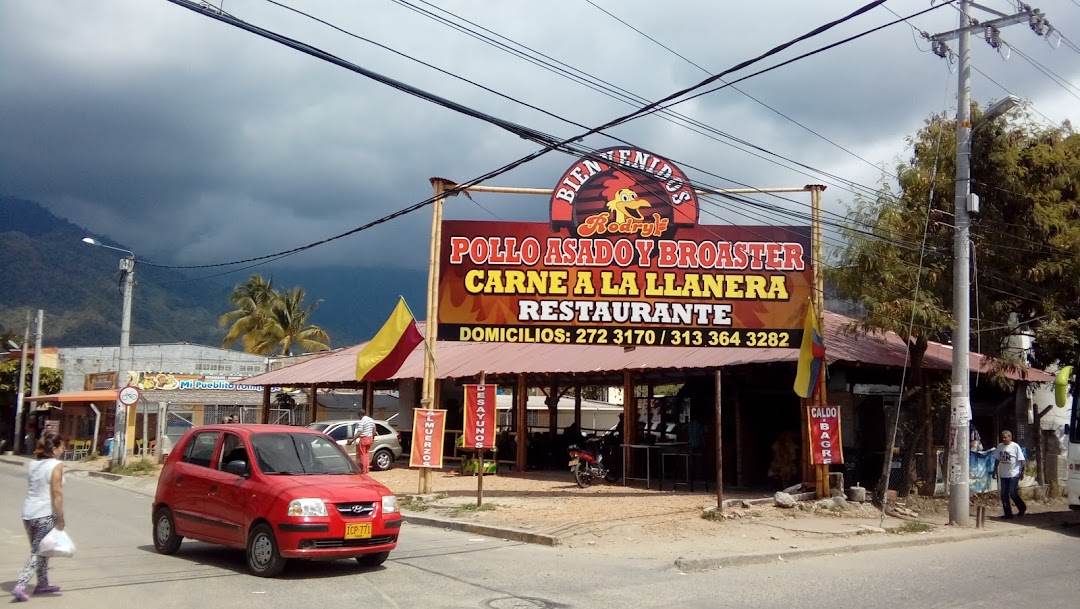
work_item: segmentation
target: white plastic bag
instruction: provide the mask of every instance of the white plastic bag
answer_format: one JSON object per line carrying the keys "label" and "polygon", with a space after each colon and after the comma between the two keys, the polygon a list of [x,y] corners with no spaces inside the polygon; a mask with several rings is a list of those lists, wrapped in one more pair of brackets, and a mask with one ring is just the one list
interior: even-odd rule
{"label": "white plastic bag", "polygon": [[73,557],[75,553],[75,546],[71,538],[65,531],[54,528],[43,538],[39,545],[38,555],[44,557]]}

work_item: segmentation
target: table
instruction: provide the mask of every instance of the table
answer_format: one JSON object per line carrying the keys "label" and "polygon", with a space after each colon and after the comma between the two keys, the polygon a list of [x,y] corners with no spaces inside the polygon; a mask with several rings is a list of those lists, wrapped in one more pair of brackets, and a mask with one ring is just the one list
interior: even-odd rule
{"label": "table", "polygon": [[[624,487],[627,480],[644,480],[646,483],[646,488],[651,490],[651,455],[649,451],[665,449],[676,447],[688,447],[688,442],[662,442],[664,443],[642,444],[622,444],[623,451],[622,460],[622,480]],[[634,477],[628,477],[626,464],[628,451],[635,450],[644,450],[646,455],[646,478]],[[661,475],[661,485],[663,479]]]}

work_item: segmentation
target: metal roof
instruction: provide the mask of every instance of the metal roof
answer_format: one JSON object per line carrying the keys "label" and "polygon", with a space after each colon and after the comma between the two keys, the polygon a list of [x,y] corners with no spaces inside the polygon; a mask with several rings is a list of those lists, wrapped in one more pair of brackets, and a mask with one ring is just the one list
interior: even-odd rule
{"label": "metal roof", "polygon": [[[436,351],[436,376],[440,379],[466,378],[486,375],[611,373],[626,370],[703,369],[754,364],[798,361],[798,348],[640,347],[627,352],[620,346],[594,345],[557,345],[533,343],[494,343],[438,341]],[[874,366],[901,367],[905,364],[906,350],[904,341],[893,332],[853,335],[843,330],[853,319],[835,313],[825,312],[826,359],[829,364],[840,362]],[[328,353],[297,364],[244,379],[243,383],[251,385],[294,386],[355,384],[356,355],[367,342]],[[425,350],[423,343],[414,350],[391,380],[422,379]],[[924,361],[925,369],[951,370],[951,347],[932,342]],[[1037,370],[1021,368],[1004,372],[1010,379],[1040,382],[1053,381],[1053,376]],[[971,368],[985,373],[990,370],[990,358],[972,353]]]}

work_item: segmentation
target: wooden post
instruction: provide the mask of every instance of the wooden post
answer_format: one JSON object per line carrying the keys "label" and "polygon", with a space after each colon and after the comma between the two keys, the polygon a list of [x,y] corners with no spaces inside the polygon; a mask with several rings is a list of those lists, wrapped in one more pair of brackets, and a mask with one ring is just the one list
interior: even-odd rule
{"label": "wooden post", "polygon": [[[429,260],[427,292],[427,312],[425,326],[426,355],[424,365],[424,374],[421,397],[421,407],[429,409],[438,407],[436,387],[435,356],[437,342],[439,270],[440,266],[441,231],[444,197],[442,196],[447,182],[440,178],[431,178],[434,194],[431,234],[429,248]],[[431,494],[431,477],[430,468],[419,468],[418,489],[421,494]]]}
{"label": "wooden post", "polygon": [[[812,214],[812,233],[813,277],[814,281],[813,294],[818,326],[824,335],[824,273],[822,247],[821,193],[826,187],[822,185],[808,185],[811,194]],[[815,473],[817,498],[824,498],[830,496],[829,483],[829,465],[817,465]],[[819,373],[816,392],[812,395],[808,405],[825,406],[827,402],[826,380],[825,375],[826,366],[823,360]],[[807,442],[806,453],[810,450],[809,426],[807,426]],[[887,455],[887,459],[892,457]]]}
{"label": "wooden post", "polygon": [[[483,495],[484,461],[484,448],[478,448],[477,451],[478,473],[477,486],[477,507],[482,507]],[[479,376],[479,384],[483,386],[486,382],[486,372],[481,372]],[[492,396],[493,401],[496,396]]]}
{"label": "wooden post", "polygon": [[551,383],[551,390],[547,400],[549,420],[549,436],[550,440],[554,440],[557,436],[558,424],[558,403],[560,400],[558,378],[556,374],[552,374]]}
{"label": "wooden post", "polygon": [[1045,484],[1045,466],[1043,461],[1044,453],[1041,425],[1041,420],[1054,405],[1048,405],[1040,412],[1037,403],[1032,404],[1035,439],[1036,477],[1037,483],[1040,487]]}
{"label": "wooden post", "polygon": [[582,394],[580,381],[575,379],[574,386],[574,397],[575,401],[574,410],[574,420],[575,424],[580,434],[582,421]]}
{"label": "wooden post", "polygon": [[365,414],[371,418],[373,415],[374,391],[374,383],[371,381],[365,381],[363,401]]}
{"label": "wooden post", "polygon": [[268,385],[262,387],[262,398],[260,412],[260,418],[259,422],[263,424],[268,424],[270,421],[271,389],[272,388]]}
{"label": "wooden post", "polygon": [[528,402],[526,374],[522,373],[518,375],[516,396],[517,400],[517,418],[516,423],[517,435],[516,458],[516,470],[519,472],[525,472],[527,465],[528,417],[527,406]]}
{"label": "wooden post", "polygon": [[716,466],[717,512],[723,512],[723,465],[722,442],[722,394],[721,369],[715,370],[715,405],[716,427],[715,435],[716,437]]}
{"label": "wooden post", "polygon": [[306,424],[310,424],[315,422],[318,403],[317,402],[317,396],[318,386],[313,384],[309,390],[309,400],[308,419]]}

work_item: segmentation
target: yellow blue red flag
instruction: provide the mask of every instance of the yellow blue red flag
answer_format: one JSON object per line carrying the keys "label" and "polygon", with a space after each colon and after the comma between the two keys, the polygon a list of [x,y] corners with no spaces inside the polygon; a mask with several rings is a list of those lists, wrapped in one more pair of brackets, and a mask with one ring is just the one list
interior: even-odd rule
{"label": "yellow blue red flag", "polygon": [[809,399],[813,394],[820,379],[825,355],[825,349],[823,335],[818,325],[817,316],[811,299],[807,306],[802,340],[799,357],[797,374],[794,384],[794,390],[800,397]]}

